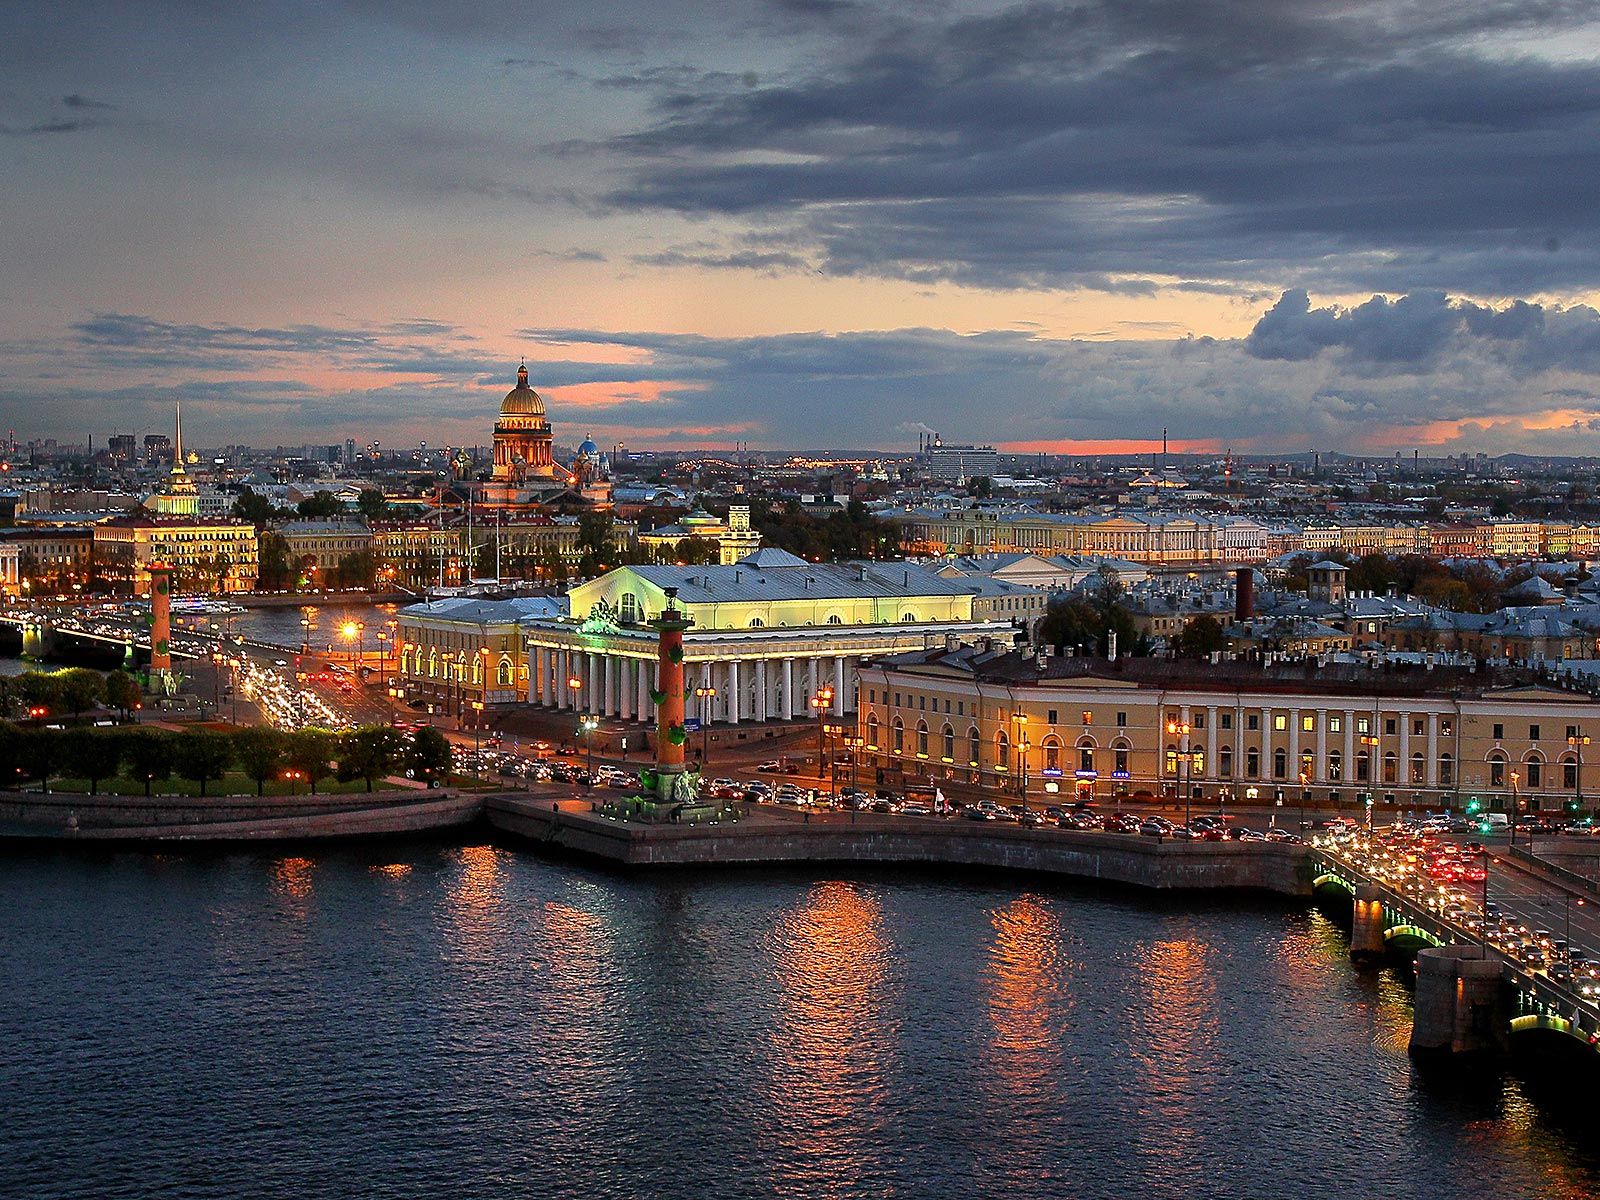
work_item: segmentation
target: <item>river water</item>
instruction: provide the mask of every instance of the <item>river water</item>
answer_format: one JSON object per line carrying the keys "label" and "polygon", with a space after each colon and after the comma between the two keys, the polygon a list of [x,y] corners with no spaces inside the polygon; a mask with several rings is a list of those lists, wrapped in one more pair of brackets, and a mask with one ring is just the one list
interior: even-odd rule
{"label": "river water", "polygon": [[756,873],[619,876],[492,847],[424,844],[320,851],[304,857],[261,851],[198,856],[14,854],[0,859],[0,1094],[0,1197],[44,1197],[948,1197],[1577,1198],[1600,1193],[1600,1157],[1592,1139],[1509,1079],[1472,1087],[1421,1078],[1406,1057],[1410,994],[1397,974],[1353,971],[1341,932],[1316,911],[1265,901],[1186,901],[986,875]]}

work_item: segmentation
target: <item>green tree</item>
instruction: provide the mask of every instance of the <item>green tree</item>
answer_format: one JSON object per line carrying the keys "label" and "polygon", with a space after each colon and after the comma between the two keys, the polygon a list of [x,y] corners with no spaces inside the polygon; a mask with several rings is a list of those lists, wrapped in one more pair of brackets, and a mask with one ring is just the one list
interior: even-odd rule
{"label": "green tree", "polygon": [[356,507],[361,516],[369,521],[381,520],[389,514],[389,504],[383,493],[378,489],[362,489],[357,498]]}
{"label": "green tree", "polygon": [[234,751],[231,736],[215,731],[198,729],[185,732],[174,739],[172,746],[173,767],[179,775],[200,784],[200,796],[205,796],[207,783],[212,780],[220,780],[233,761]]}
{"label": "green tree", "polygon": [[265,782],[276,777],[286,761],[286,748],[284,734],[268,726],[250,726],[232,733],[232,755],[246,775],[257,783],[258,796],[263,795]]}
{"label": "green tree", "polygon": [[251,522],[260,534],[277,514],[268,498],[246,487],[236,499],[231,509],[231,515],[236,519]]}
{"label": "green tree", "polygon": [[43,791],[49,793],[48,781],[62,760],[62,736],[61,731],[41,728],[21,731],[18,748],[18,761],[22,767],[25,778],[39,779]]}
{"label": "green tree", "polygon": [[56,674],[61,706],[76,717],[88,710],[99,706],[105,699],[105,678],[98,672],[84,668],[69,668]]}
{"label": "green tree", "polygon": [[331,519],[345,514],[345,508],[333,493],[325,490],[317,490],[314,495],[301,500],[296,507],[300,517],[308,519]]}
{"label": "green tree", "polygon": [[329,731],[316,728],[304,728],[287,735],[287,744],[285,756],[287,764],[306,778],[311,792],[315,794],[317,782],[332,773],[331,762],[334,756],[334,736]]}
{"label": "green tree", "polygon": [[378,556],[372,549],[368,548],[340,556],[337,568],[339,586],[350,588],[372,588],[375,582],[378,566]]}
{"label": "green tree", "polygon": [[143,782],[145,795],[150,797],[153,781],[169,779],[173,766],[173,736],[157,730],[137,729],[123,735],[122,746],[125,771],[134,780]]}
{"label": "green tree", "polygon": [[130,673],[119,670],[108,674],[105,681],[105,698],[108,706],[118,709],[125,719],[130,716],[132,711],[142,703],[142,690],[137,680]]}
{"label": "green tree", "polygon": [[123,745],[121,737],[96,730],[81,727],[66,731],[62,737],[62,760],[73,773],[89,780],[92,794],[97,794],[99,780],[115,777],[122,761]]}
{"label": "green tree", "polygon": [[991,499],[994,494],[992,481],[987,477],[980,476],[969,481],[969,488],[971,496],[981,499]]}
{"label": "green tree", "polygon": [[375,780],[393,771],[401,763],[405,749],[405,739],[396,731],[386,726],[364,726],[340,735],[338,742],[338,767],[337,776],[342,782],[361,778],[366,782],[366,791],[371,792]]}
{"label": "green tree", "polygon": [[1210,614],[1202,614],[1187,624],[1184,630],[1174,639],[1173,650],[1177,657],[1191,659],[1203,659],[1224,649],[1226,645],[1226,635],[1222,624]]}
{"label": "green tree", "polygon": [[450,744],[442,733],[431,726],[423,726],[412,733],[406,750],[405,763],[415,779],[432,783],[449,776],[453,760]]}
{"label": "green tree", "polygon": [[0,787],[9,788],[22,782],[24,776],[21,764],[23,731],[10,722],[0,720]]}
{"label": "green tree", "polygon": [[258,545],[258,573],[257,586],[259,590],[276,591],[288,590],[294,582],[294,572],[287,541],[279,532],[269,530],[260,534]]}
{"label": "green tree", "polygon": [[26,708],[43,708],[51,712],[59,711],[62,707],[62,696],[61,681],[57,675],[30,671],[22,674],[18,679],[17,688],[23,704]]}
{"label": "green tree", "polygon": [[686,566],[713,565],[720,561],[720,545],[716,542],[696,535],[692,535],[680,541],[671,557],[676,563]]}

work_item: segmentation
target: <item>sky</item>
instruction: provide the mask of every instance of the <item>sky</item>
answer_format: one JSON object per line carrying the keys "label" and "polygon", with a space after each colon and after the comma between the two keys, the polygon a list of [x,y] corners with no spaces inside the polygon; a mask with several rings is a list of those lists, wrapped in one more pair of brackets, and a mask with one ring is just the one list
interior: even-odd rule
{"label": "sky", "polygon": [[483,444],[523,356],[561,442],[644,447],[913,448],[919,435],[1060,453],[1137,452],[1160,442],[1202,451],[1600,454],[1600,3],[1587,0],[1121,0],[876,3],[865,0],[618,1],[334,0],[283,2],[8,0],[0,64],[0,429],[71,440],[167,430],[178,397],[191,444]]}

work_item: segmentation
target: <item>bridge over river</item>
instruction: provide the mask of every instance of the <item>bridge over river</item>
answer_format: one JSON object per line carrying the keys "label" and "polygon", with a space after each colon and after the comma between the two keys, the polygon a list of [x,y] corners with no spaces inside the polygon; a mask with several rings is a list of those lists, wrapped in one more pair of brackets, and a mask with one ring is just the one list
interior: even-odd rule
{"label": "bridge over river", "polygon": [[[1357,831],[1319,835],[1309,851],[1313,888],[1321,900],[1348,900],[1352,909],[1351,958],[1366,962],[1393,953],[1417,957],[1417,980],[1411,1049],[1417,1054],[1485,1054],[1519,1050],[1530,1033],[1580,1051],[1600,1065],[1600,982],[1586,965],[1600,960],[1600,931],[1592,900],[1527,861],[1491,851],[1476,852],[1469,860],[1483,867],[1481,878],[1442,880],[1427,869],[1426,856],[1399,833]],[[1562,913],[1566,937],[1532,934]]]}

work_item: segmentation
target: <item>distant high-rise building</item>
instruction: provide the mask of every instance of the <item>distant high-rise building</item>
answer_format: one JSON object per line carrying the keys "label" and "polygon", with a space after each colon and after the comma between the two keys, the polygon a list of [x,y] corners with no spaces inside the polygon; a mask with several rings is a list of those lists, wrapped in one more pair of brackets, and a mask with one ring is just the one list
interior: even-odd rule
{"label": "distant high-rise building", "polygon": [[935,442],[926,452],[926,470],[930,477],[940,479],[970,479],[995,475],[998,468],[998,452],[992,447],[986,447],[948,445]]}
{"label": "distant high-rise building", "polygon": [[143,444],[146,464],[153,464],[168,460],[172,457],[172,441],[166,434],[151,434],[145,436]]}
{"label": "distant high-rise building", "polygon": [[114,434],[109,438],[108,447],[109,451],[113,458],[119,461],[132,461],[137,453],[137,442],[135,436],[131,434]]}
{"label": "distant high-rise building", "polygon": [[357,459],[357,444],[354,439],[346,439],[344,446],[344,465],[349,466],[353,466]]}

